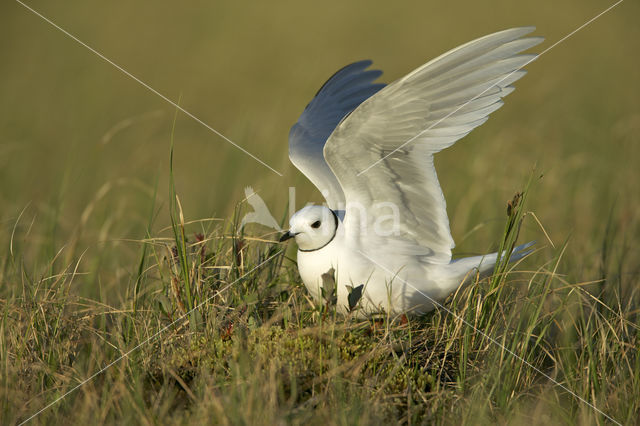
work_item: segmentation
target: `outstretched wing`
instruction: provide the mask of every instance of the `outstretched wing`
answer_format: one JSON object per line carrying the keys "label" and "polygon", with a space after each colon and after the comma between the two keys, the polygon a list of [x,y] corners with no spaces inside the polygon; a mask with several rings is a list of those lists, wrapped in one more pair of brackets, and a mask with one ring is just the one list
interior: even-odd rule
{"label": "outstretched wing", "polygon": [[365,70],[373,63],[367,59],[346,66],[334,74],[321,88],[305,109],[297,122],[291,129],[289,135],[289,155],[292,162],[324,195],[330,208],[335,209],[344,209],[344,197],[341,187],[325,161],[323,154],[323,150],[326,140],[341,120],[365,100],[380,90],[386,85],[379,83],[372,83],[383,73],[378,70]]}
{"label": "outstretched wing", "polygon": [[[324,147],[324,156],[339,182],[348,202],[344,222],[349,236],[363,247],[381,247],[384,253],[400,252],[418,255],[433,263],[449,263],[454,242],[450,233],[445,200],[438,181],[433,161],[433,154],[451,145],[487,120],[489,115],[503,104],[501,99],[514,89],[509,85],[525,74],[520,68],[534,59],[536,55],[523,55],[519,53],[541,42],[542,37],[521,38],[535,29],[529,27],[506,30],[477,39],[450,51],[420,67],[401,79],[389,85],[364,102],[335,129]],[[394,229],[387,229],[377,222],[382,214],[393,215],[393,205],[400,218],[397,224],[390,217],[386,226],[397,225]],[[382,208],[390,203],[391,210]],[[380,233],[390,234],[381,238]]]}

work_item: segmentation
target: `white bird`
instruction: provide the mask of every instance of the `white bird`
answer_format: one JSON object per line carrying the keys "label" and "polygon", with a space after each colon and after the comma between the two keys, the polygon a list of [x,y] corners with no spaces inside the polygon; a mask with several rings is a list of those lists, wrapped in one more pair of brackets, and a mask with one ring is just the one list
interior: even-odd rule
{"label": "white bird", "polygon": [[[323,85],[289,133],[289,155],[292,162],[324,195],[328,206],[307,206],[290,217],[290,228],[280,240],[294,238],[298,246],[297,263],[303,283],[314,298],[322,299],[322,275],[334,269],[337,291],[337,309],[348,311],[350,289],[361,287],[362,295],[359,301],[360,312],[425,313],[457,289],[472,272],[488,273],[496,263],[498,253],[452,260],[451,253],[454,243],[450,231],[444,196],[438,182],[432,155],[450,146],[488,119],[488,115],[502,106],[502,98],[513,91],[511,84],[523,76],[522,67],[536,58],[534,54],[519,54],[544,40],[539,37],[522,37],[534,31],[533,27],[507,29],[472,41],[443,54],[389,85],[373,83],[383,72],[368,69],[372,61],[355,62],[339,70]],[[528,244],[515,248],[510,259],[515,260],[527,254]]]}

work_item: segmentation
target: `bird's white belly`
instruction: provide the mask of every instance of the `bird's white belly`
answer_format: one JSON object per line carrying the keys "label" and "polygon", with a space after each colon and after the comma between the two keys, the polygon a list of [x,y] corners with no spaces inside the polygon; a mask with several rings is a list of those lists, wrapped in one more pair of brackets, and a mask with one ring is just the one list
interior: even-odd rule
{"label": "bird's white belly", "polygon": [[443,299],[448,293],[443,292],[443,286],[446,275],[431,267],[428,277],[424,267],[416,260],[409,260],[403,265],[388,265],[376,264],[362,254],[344,247],[340,248],[331,244],[325,248],[311,252],[298,251],[298,268],[304,284],[314,299],[322,302],[322,274],[327,273],[333,268],[337,285],[337,308],[339,312],[346,312],[348,308],[348,296],[351,288],[355,288],[362,284],[364,289],[359,308],[366,313],[379,312],[399,313],[404,312],[424,313],[433,309],[435,301]]}

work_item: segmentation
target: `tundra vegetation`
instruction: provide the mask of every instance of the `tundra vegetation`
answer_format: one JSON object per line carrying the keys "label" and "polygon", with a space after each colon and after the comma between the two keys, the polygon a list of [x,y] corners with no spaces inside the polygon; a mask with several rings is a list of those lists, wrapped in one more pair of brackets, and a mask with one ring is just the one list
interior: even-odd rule
{"label": "tundra vegetation", "polygon": [[500,263],[490,277],[476,278],[427,316],[357,315],[358,286],[354,286],[350,315],[337,315],[329,276],[322,303],[311,301],[296,271],[294,246],[277,244],[278,234],[259,225],[238,226],[248,209],[242,190],[251,185],[285,226],[289,186],[296,186],[296,207],[321,198],[287,160],[287,131],[321,83],[342,65],[369,56],[388,82],[458,44],[499,29],[533,23],[547,40],[540,51],[604,9],[602,3],[572,1],[542,9],[539,3],[495,6],[489,15],[479,2],[451,9],[429,4],[360,7],[353,3],[324,3],[300,9],[269,3],[247,6],[204,2],[189,8],[77,3],[63,6],[38,4],[38,10],[284,174],[272,173],[17,4],[4,4],[0,16],[0,45],[4,58],[0,73],[0,382],[1,423],[71,424],[382,424],[558,424],[634,424],[640,417],[640,190],[640,108],[638,3],[625,2],[528,66],[529,73],[488,122],[434,160],[446,197],[457,256],[485,253],[536,239],[535,252],[515,264]]}

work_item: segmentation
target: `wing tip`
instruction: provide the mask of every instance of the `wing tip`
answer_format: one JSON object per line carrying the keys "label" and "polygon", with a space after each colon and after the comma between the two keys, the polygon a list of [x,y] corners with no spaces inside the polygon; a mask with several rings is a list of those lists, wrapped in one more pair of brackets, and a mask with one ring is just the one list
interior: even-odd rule
{"label": "wing tip", "polygon": [[[346,65],[341,68],[332,74],[325,82],[317,91],[312,99],[316,97],[327,87],[339,76],[346,73],[348,75],[355,73],[363,72],[374,63],[371,59],[364,59]],[[383,72],[379,70],[368,70],[371,71],[380,71],[381,74]]]}
{"label": "wing tip", "polygon": [[357,64],[358,65],[362,65],[364,69],[365,69],[372,65],[373,64],[373,60],[369,59],[361,59],[363,60],[359,60],[351,64],[353,65]]}
{"label": "wing tip", "polygon": [[545,40],[545,37],[543,36],[531,36],[526,38],[532,41],[537,41],[537,45]]}
{"label": "wing tip", "polygon": [[522,37],[522,35],[530,34],[536,30],[536,26],[532,25],[529,26],[515,27],[505,31],[512,31],[520,33]]}
{"label": "wing tip", "polygon": [[[521,27],[515,27],[506,29],[493,33],[481,38],[482,39],[486,37],[489,38],[505,39],[510,41],[522,38],[526,35],[530,34],[536,30],[536,26],[523,26]],[[534,36],[530,38],[535,38]]]}

